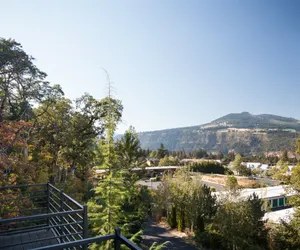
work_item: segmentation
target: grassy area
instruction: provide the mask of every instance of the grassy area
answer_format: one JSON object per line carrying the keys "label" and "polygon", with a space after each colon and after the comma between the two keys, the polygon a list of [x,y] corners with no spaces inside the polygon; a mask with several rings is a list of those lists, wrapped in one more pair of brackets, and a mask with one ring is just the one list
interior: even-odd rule
{"label": "grassy area", "polygon": [[[224,185],[225,185],[227,177],[227,175],[213,174],[206,174],[201,176],[202,178],[202,180],[219,184]],[[244,178],[246,177],[237,176],[236,177],[238,181],[238,185],[245,188],[250,188],[254,186],[257,182],[254,180],[249,180]]]}

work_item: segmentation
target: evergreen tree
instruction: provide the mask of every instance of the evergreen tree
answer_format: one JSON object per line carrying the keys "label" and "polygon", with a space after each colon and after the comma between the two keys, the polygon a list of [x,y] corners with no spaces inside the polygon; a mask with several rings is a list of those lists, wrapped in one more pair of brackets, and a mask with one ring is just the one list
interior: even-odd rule
{"label": "evergreen tree", "polygon": [[238,196],[231,197],[234,199],[230,199],[230,197],[226,197],[226,199],[219,207],[213,222],[213,228],[221,238],[224,249],[232,249],[236,250],[239,249],[243,250],[254,249],[263,249],[267,244],[267,231],[264,226],[262,219],[264,215],[264,210],[262,210],[263,204],[261,200],[255,195],[252,195],[249,199],[245,200],[239,200]]}
{"label": "evergreen tree", "polygon": [[300,138],[298,138],[296,142],[296,150],[300,155]]}
{"label": "evergreen tree", "polygon": [[242,165],[243,158],[242,157],[240,154],[237,154],[235,157],[235,158],[233,162],[233,170],[236,170],[239,175],[245,175],[247,176],[251,174],[250,168],[249,170],[245,165]]}
{"label": "evergreen tree", "polygon": [[103,234],[112,233],[114,229],[118,226],[119,219],[121,214],[121,207],[124,202],[126,195],[123,179],[119,171],[120,166],[118,166],[118,158],[113,138],[117,125],[121,119],[121,113],[123,108],[120,101],[112,99],[110,95],[111,89],[109,78],[108,77],[109,87],[109,96],[103,100],[105,109],[104,124],[105,132],[106,136],[104,140],[101,140],[99,146],[101,149],[103,157],[103,162],[102,167],[108,169],[109,171],[108,177],[101,181],[95,189],[95,196],[88,204],[90,212],[90,220],[93,227],[93,231],[99,234]]}
{"label": "evergreen tree", "polygon": [[288,156],[288,152],[289,151],[285,150],[281,153],[280,160],[283,162],[288,162],[289,160]]}
{"label": "evergreen tree", "polygon": [[166,149],[165,148],[163,144],[161,142],[160,146],[157,151],[156,157],[159,159],[164,158],[167,154],[168,156],[168,150]]}
{"label": "evergreen tree", "polygon": [[117,141],[116,146],[116,148],[119,159],[118,159],[121,165],[122,163],[122,168],[126,168],[126,169],[130,170],[131,168],[139,166],[139,161],[142,154],[141,152],[140,143],[138,136],[134,128],[131,126],[124,134],[121,140]]}

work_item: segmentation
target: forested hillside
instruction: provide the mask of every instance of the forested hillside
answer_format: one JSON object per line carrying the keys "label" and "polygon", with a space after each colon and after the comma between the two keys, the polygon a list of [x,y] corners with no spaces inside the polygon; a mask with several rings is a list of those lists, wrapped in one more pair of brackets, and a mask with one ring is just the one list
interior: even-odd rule
{"label": "forested hillside", "polygon": [[244,153],[261,153],[267,151],[277,151],[287,149],[293,149],[295,144],[296,139],[300,130],[300,123],[297,119],[283,117],[272,115],[252,115],[246,112],[236,114],[230,114],[213,121],[211,123],[202,125],[183,128],[178,128],[139,133],[142,147],[153,149],[158,148],[162,142],[168,150],[182,150],[191,151],[199,148],[203,148],[210,151],[220,151],[224,153],[233,150]]}

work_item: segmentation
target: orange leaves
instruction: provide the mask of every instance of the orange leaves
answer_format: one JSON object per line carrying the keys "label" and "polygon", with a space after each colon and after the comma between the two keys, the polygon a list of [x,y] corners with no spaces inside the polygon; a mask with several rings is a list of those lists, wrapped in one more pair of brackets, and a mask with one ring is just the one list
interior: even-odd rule
{"label": "orange leaves", "polygon": [[26,121],[21,120],[19,121],[12,121],[1,123],[0,124],[0,149],[5,149],[11,147],[26,147],[27,143],[26,141],[29,129],[33,126],[30,122],[26,122]]}

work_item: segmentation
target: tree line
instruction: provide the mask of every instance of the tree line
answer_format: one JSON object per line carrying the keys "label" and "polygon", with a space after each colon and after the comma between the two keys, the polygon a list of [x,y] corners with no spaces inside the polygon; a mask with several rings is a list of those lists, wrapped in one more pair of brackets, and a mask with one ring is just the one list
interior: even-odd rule
{"label": "tree line", "polygon": [[[58,85],[52,85],[46,80],[47,74],[36,67],[34,58],[24,51],[21,44],[11,39],[0,38],[0,186],[50,182],[60,188],[78,201],[89,205],[90,236],[101,235],[113,232],[114,228],[120,227],[124,235],[140,245],[143,226],[148,217],[151,201],[151,196],[148,189],[135,184],[140,177],[131,172],[131,168],[139,165],[142,152],[137,135],[133,127],[130,127],[121,140],[115,141],[114,136],[116,128],[122,118],[123,107],[121,101],[116,99],[109,95],[100,100],[87,93],[73,101],[65,97],[62,88]],[[95,178],[93,170],[95,166],[110,169],[107,177],[100,181]],[[21,216],[23,203],[21,199],[18,204],[11,204],[0,209],[9,211],[16,206],[20,212],[16,213],[8,213],[8,216]],[[113,243],[109,241],[104,245],[93,245],[92,249],[109,249]],[[1,193],[1,199],[11,198],[20,195],[16,192],[12,193]],[[156,244],[149,248],[153,250],[162,247]]]}
{"label": "tree line", "polygon": [[293,171],[290,183],[290,187],[297,193],[288,203],[295,207],[296,212],[289,222],[282,220],[278,225],[263,219],[266,212],[270,212],[267,202],[260,199],[255,193],[246,198],[241,198],[239,190],[235,188],[237,183],[233,176],[228,176],[228,190],[226,193],[217,195],[206,186],[201,184],[200,179],[190,177],[188,168],[179,170],[175,173],[175,177],[168,176],[159,187],[154,197],[155,205],[153,212],[160,218],[165,218],[171,228],[176,228],[180,231],[188,231],[192,233],[194,241],[198,243],[199,248],[211,249],[246,250],[250,249],[261,250],[275,250],[280,249],[291,250],[300,248],[299,229],[300,215],[299,211],[300,197],[300,166],[297,166]]}

